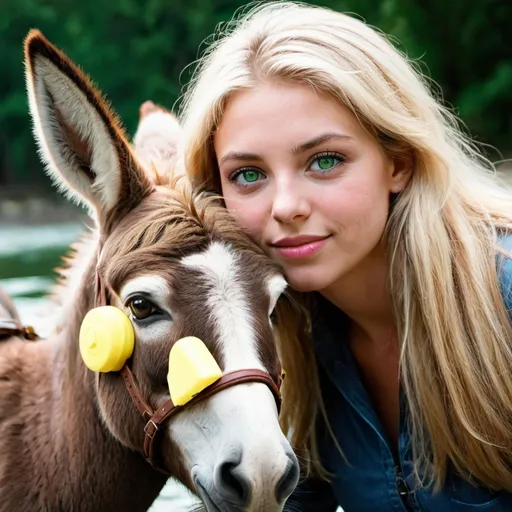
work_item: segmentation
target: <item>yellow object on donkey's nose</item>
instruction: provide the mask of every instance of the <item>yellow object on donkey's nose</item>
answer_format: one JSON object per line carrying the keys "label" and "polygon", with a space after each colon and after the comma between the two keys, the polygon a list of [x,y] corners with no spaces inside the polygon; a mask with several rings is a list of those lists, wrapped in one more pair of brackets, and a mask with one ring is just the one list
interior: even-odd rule
{"label": "yellow object on donkey's nose", "polygon": [[200,339],[191,336],[182,338],[175,343],[171,349],[169,356],[169,368],[167,377],[170,395],[174,405],[180,406],[185,404],[191,400],[197,394],[216,381],[222,376],[222,372],[214,358],[206,346]]}
{"label": "yellow object on donkey's nose", "polygon": [[94,372],[108,372],[121,370],[126,361],[132,354],[134,346],[134,332],[131,322],[124,312],[114,306],[102,306],[89,311],[82,322],[79,337],[79,345],[82,358],[86,366]]}

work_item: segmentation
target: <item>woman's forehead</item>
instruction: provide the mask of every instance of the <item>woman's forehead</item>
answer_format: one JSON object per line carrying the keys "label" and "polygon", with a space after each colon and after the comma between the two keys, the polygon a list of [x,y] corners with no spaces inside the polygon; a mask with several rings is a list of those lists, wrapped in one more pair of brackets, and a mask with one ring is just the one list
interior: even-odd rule
{"label": "woman's forehead", "polygon": [[214,148],[219,163],[221,163],[228,153],[237,152],[260,154],[275,146],[282,148],[286,147],[293,152],[323,136],[325,140],[336,137],[348,141],[352,139],[367,139],[370,135],[360,122],[348,108],[335,99],[325,94],[320,94],[308,86],[295,84],[269,84],[253,89],[240,91],[233,95],[227,103],[222,117],[213,138]]}

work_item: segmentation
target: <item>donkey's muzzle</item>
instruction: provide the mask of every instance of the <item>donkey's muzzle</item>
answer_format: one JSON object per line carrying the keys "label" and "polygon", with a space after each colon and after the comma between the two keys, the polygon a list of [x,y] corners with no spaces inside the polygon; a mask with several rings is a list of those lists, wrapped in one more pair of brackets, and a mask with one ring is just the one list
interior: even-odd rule
{"label": "donkey's muzzle", "polygon": [[[259,482],[259,489],[254,487],[256,481],[253,475],[248,474],[248,470],[242,462],[244,456],[243,447],[240,446],[237,450],[233,450],[214,467],[212,485],[201,486],[200,491],[205,492],[208,487],[212,493],[207,497],[214,502],[219,509],[233,511],[239,511],[248,509],[252,510],[254,506],[258,504],[262,491],[267,505],[271,510],[277,510],[281,507],[297,485],[299,477],[299,467],[297,459],[291,450],[287,453],[288,459],[287,463],[280,469],[281,473],[274,473],[271,463],[265,472],[264,480]],[[273,454],[269,454],[270,459]]]}

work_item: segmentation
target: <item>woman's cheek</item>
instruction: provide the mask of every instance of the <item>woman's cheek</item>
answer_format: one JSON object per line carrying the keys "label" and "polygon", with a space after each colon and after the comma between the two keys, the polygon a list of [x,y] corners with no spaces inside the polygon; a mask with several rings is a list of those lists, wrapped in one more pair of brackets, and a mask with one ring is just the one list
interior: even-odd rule
{"label": "woman's cheek", "polygon": [[251,201],[245,201],[242,199],[233,199],[225,198],[225,203],[227,208],[235,219],[237,224],[241,229],[258,243],[266,222],[262,213]]}

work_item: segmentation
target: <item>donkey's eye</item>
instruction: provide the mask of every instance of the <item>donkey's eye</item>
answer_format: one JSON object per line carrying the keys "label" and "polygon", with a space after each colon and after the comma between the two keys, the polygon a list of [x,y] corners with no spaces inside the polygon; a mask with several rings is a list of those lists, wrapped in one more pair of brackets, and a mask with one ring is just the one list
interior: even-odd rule
{"label": "donkey's eye", "polygon": [[143,297],[134,297],[129,301],[128,306],[130,308],[131,312],[136,319],[141,320],[147,318],[152,315],[158,312],[157,308],[147,299]]}

